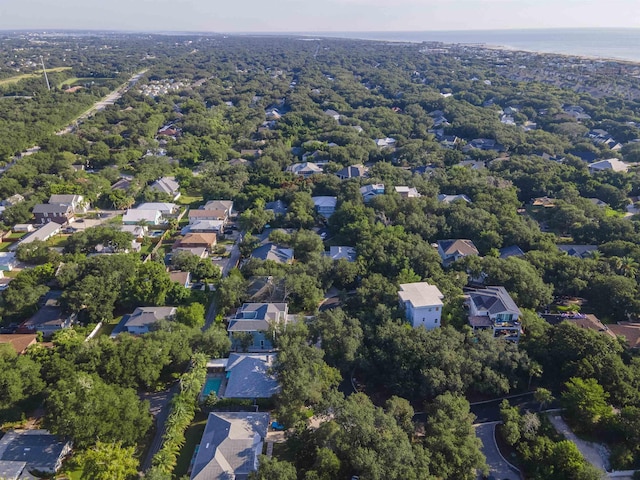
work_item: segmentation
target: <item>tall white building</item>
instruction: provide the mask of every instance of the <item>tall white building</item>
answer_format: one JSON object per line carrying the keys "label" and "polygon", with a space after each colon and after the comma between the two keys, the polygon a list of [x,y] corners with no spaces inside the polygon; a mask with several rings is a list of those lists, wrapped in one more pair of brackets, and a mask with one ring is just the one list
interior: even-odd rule
{"label": "tall white building", "polygon": [[415,282],[417,283],[401,284],[398,293],[401,305],[404,307],[406,316],[414,328],[422,326],[428,330],[440,327],[443,303],[442,300],[444,296],[437,287],[426,282]]}

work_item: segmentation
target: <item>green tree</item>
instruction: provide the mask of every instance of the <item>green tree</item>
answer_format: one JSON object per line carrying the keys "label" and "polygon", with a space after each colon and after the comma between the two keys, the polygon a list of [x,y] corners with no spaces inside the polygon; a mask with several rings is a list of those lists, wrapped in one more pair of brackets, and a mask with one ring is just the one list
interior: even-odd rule
{"label": "green tree", "polygon": [[425,431],[424,447],[431,453],[431,472],[439,477],[471,480],[476,478],[476,470],[487,470],[485,459],[480,449],[482,442],[476,437],[473,425],[474,415],[470,413],[469,402],[463,397],[447,393],[435,398],[433,403],[427,405],[427,417]]}
{"label": "green tree", "polygon": [[177,308],[176,315],[176,320],[190,327],[199,328],[203,327],[205,322],[205,307],[199,303],[193,303],[187,306],[181,306]]}
{"label": "green tree", "polygon": [[82,469],[82,478],[97,480],[129,480],[137,475],[138,460],[135,457],[135,447],[124,447],[119,443],[106,443],[98,441],[95,446],[88,449],[80,453],[75,460]]}
{"label": "green tree", "polygon": [[567,416],[572,422],[575,427],[588,431],[601,421],[611,415],[611,408],[607,402],[609,396],[595,379],[591,378],[585,379],[573,377],[565,385],[566,390],[561,397],[561,402],[565,410]]}
{"label": "green tree", "polygon": [[[124,446],[135,445],[141,437],[145,435],[152,423],[147,402],[140,402],[134,389],[122,388],[104,383],[97,375],[89,375],[85,373],[78,373],[69,377],[59,380],[50,390],[46,405],[45,425],[52,433],[70,437],[76,446],[82,448],[92,444],[98,439],[104,442],[112,442],[121,441]],[[115,417],[118,421],[114,422]]]}
{"label": "green tree", "polygon": [[295,466],[286,461],[281,461],[276,458],[269,458],[263,455],[259,459],[259,466],[257,471],[253,472],[249,475],[249,480],[297,480],[297,474]]}
{"label": "green tree", "polygon": [[319,313],[310,325],[310,329],[315,341],[320,341],[325,354],[326,361],[331,365],[343,370],[354,362],[357,352],[361,345],[363,337],[363,332],[359,321],[355,318],[349,317],[342,309],[338,308]]}

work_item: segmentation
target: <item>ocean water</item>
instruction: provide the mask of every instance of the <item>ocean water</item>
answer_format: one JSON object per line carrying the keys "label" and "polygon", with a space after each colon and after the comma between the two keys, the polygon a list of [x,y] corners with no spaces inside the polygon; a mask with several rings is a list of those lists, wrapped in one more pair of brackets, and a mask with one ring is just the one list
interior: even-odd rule
{"label": "ocean water", "polygon": [[520,50],[615,59],[640,62],[640,29],[624,29],[600,28],[598,29],[561,29],[505,30],[449,31],[401,32],[325,32],[312,34],[317,36],[407,42],[437,41],[447,43],[476,44]]}

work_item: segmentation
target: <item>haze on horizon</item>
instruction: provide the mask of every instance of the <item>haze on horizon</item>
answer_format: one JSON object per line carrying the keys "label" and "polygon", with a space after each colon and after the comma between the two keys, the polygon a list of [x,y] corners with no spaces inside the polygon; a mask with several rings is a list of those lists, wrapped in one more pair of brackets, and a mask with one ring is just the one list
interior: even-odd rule
{"label": "haze on horizon", "polygon": [[0,30],[27,29],[70,29],[93,30],[235,32],[349,32],[520,29],[565,28],[639,28],[640,2],[636,0],[610,0],[604,4],[600,1],[586,0],[271,0],[111,0],[107,1],[75,0],[0,0]]}

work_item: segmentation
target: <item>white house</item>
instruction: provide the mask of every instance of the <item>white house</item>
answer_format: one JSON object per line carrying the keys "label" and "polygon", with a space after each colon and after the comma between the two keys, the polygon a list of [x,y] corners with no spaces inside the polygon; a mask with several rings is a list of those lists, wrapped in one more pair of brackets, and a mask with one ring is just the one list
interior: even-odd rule
{"label": "white house", "polygon": [[122,221],[124,225],[135,225],[139,224],[144,223],[148,225],[158,225],[162,223],[162,216],[160,211],[156,209],[154,210],[130,209],[124,214]]}
{"label": "white house", "polygon": [[629,167],[626,163],[623,162],[616,158],[607,159],[598,161],[588,164],[589,172],[594,173],[599,171],[610,170],[617,172],[627,172]]}
{"label": "white house", "polygon": [[406,317],[415,329],[421,326],[429,330],[440,327],[443,303],[442,300],[444,296],[437,287],[426,282],[415,282],[417,283],[401,284],[398,294],[400,300],[400,304],[404,307]]}
{"label": "white house", "polygon": [[173,203],[161,202],[147,202],[139,205],[136,209],[141,210],[157,210],[164,216],[175,215],[179,210],[177,205]]}
{"label": "white house", "polygon": [[118,332],[114,328],[113,336],[121,331],[136,335],[141,335],[149,332],[151,327],[160,320],[165,319],[172,319],[176,313],[176,307],[139,307],[131,314],[124,317],[119,325]]}
{"label": "white house", "polygon": [[334,213],[337,203],[337,197],[331,196],[316,196],[311,198],[313,199],[315,208],[318,214],[323,216],[326,218],[330,217]]}
{"label": "white house", "polygon": [[319,166],[312,162],[305,162],[293,164],[286,168],[286,171],[295,174],[293,175],[301,176],[305,178],[315,174],[321,174],[324,170]]}
{"label": "white house", "polygon": [[416,198],[421,196],[420,194],[415,187],[403,186],[395,186],[394,189],[402,198]]}

